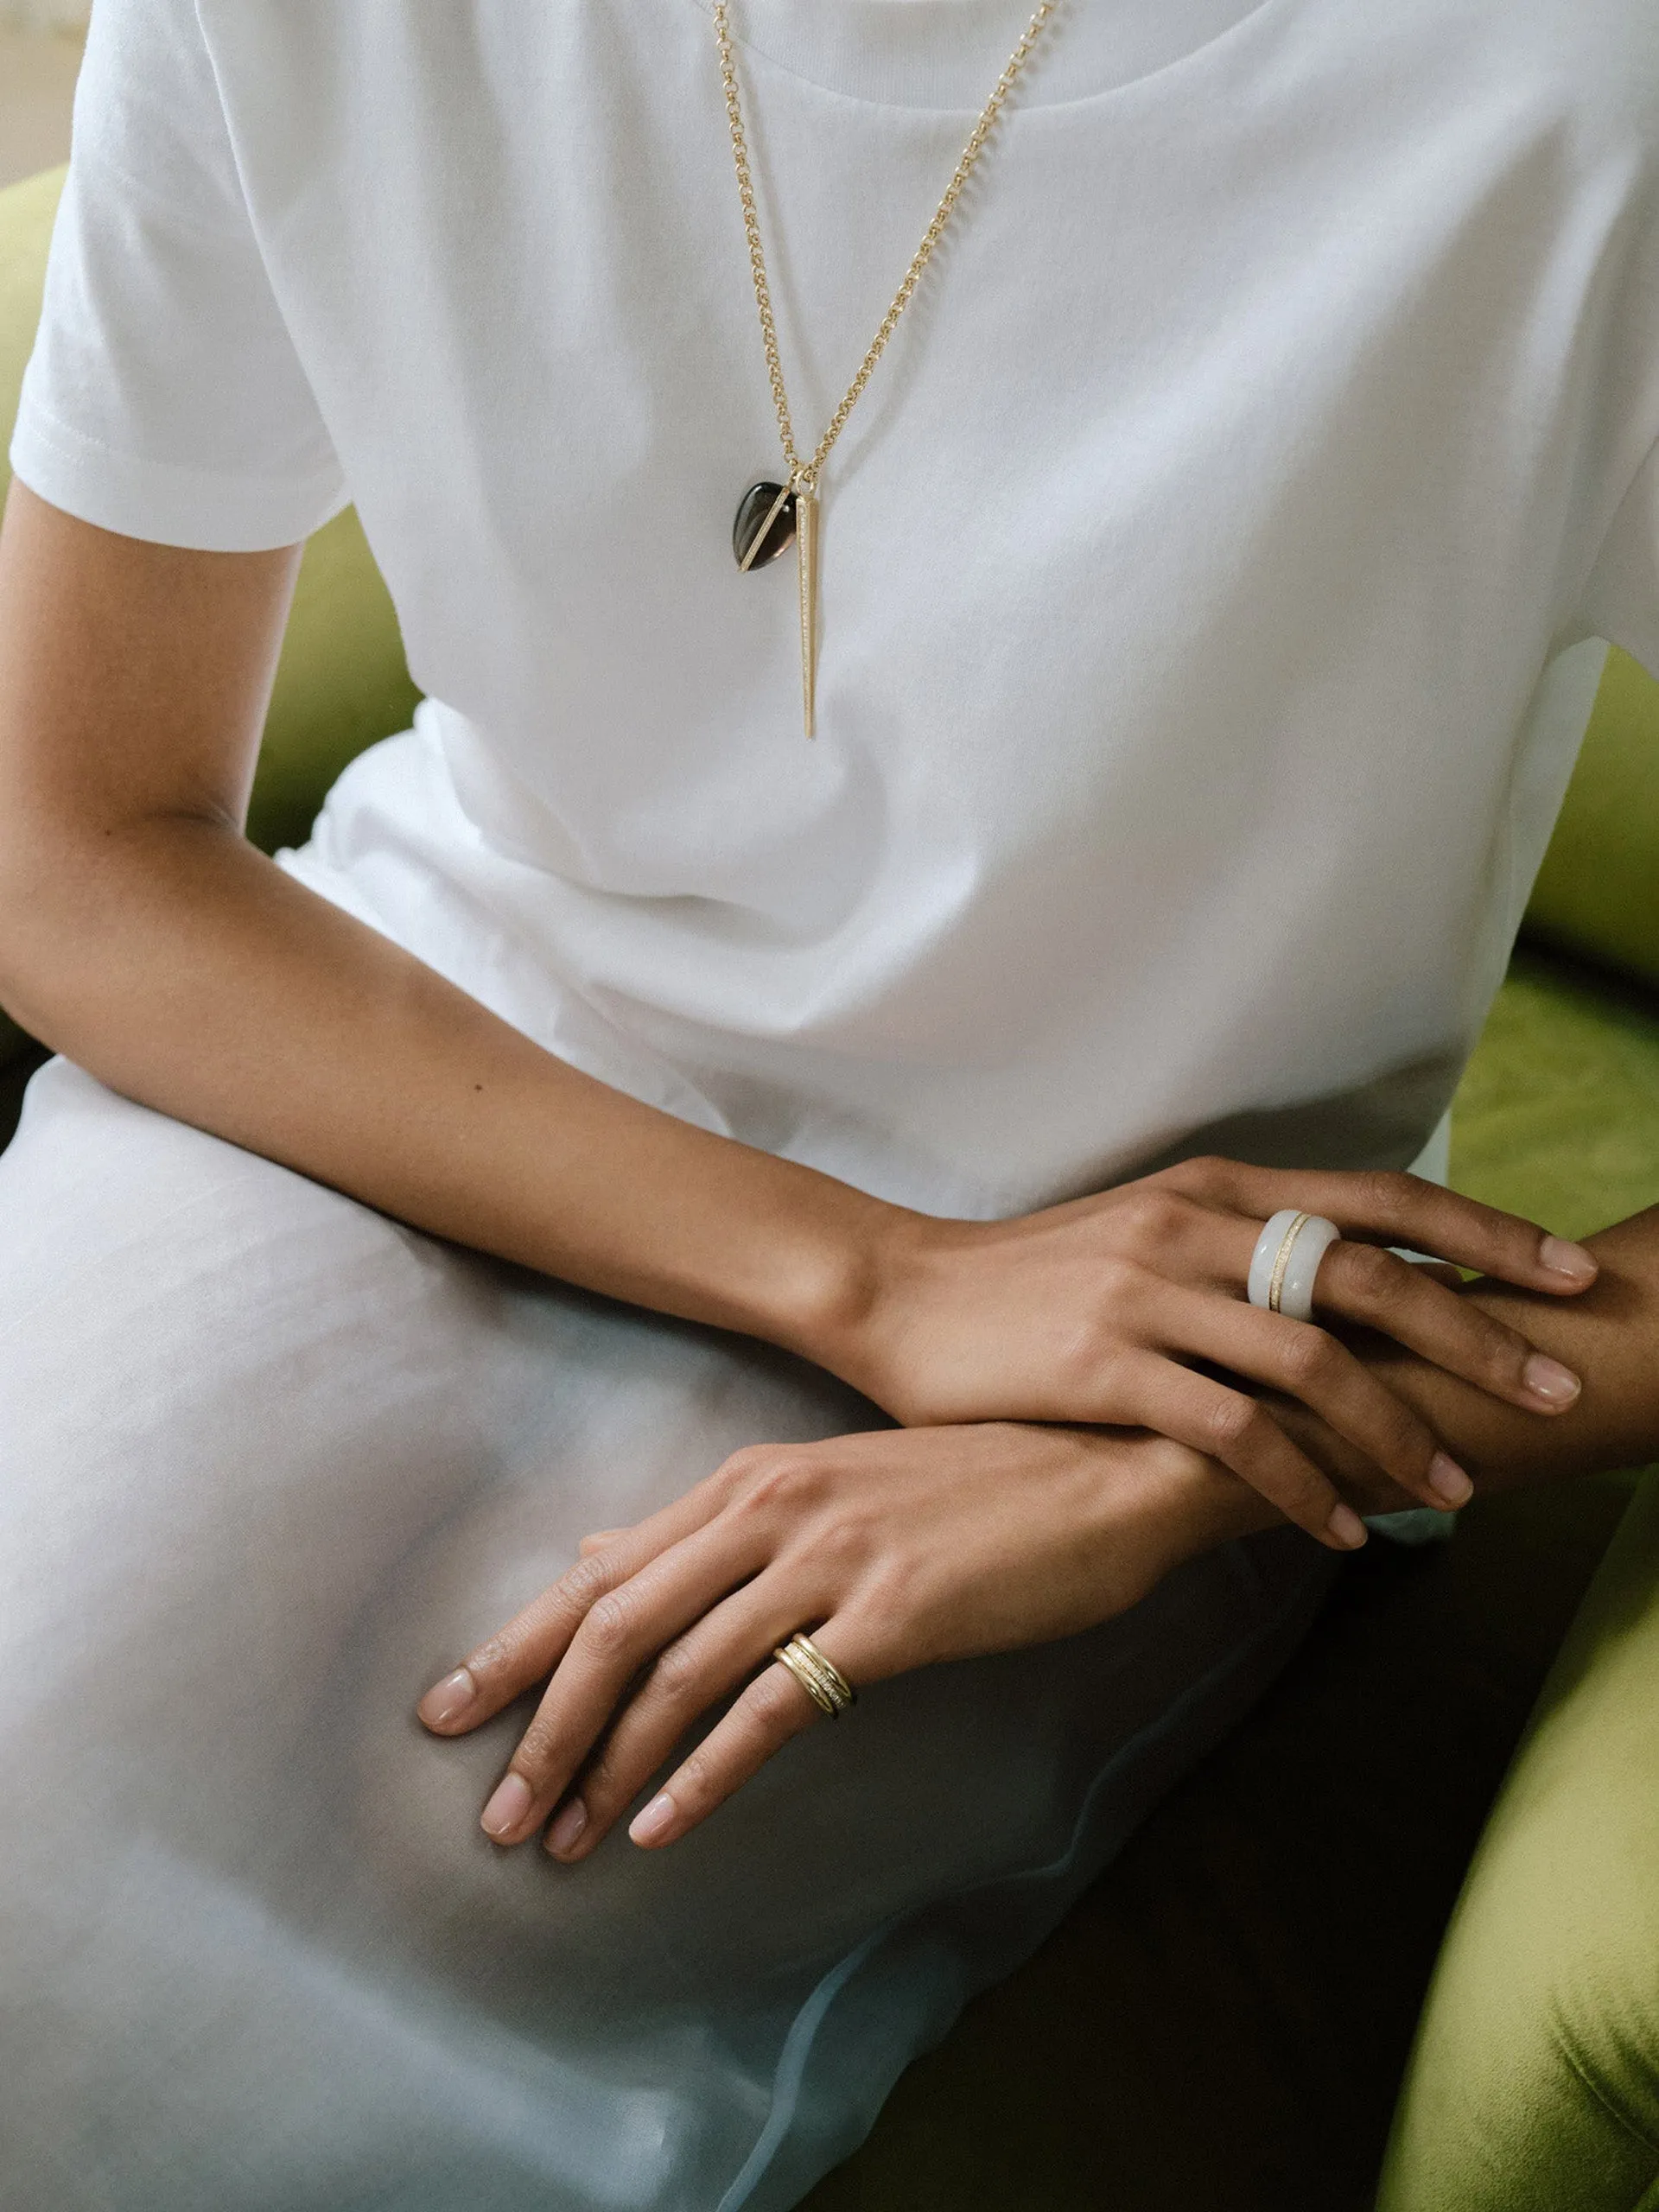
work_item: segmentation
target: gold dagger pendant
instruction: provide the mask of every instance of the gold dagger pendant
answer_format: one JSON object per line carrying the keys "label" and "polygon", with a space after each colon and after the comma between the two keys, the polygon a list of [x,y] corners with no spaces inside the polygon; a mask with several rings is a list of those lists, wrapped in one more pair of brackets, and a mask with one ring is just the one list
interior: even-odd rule
{"label": "gold dagger pendant", "polygon": [[764,480],[751,486],[740,502],[733,531],[733,549],[741,571],[747,574],[779,556],[793,537],[797,550],[798,606],[801,634],[804,726],[806,737],[815,736],[815,697],[817,634],[819,501],[817,494],[795,480],[783,485]]}
{"label": "gold dagger pendant", "polygon": [[811,491],[799,490],[796,496],[796,524],[799,613],[801,633],[804,730],[808,740],[815,736],[815,690],[817,637],[818,497]]}

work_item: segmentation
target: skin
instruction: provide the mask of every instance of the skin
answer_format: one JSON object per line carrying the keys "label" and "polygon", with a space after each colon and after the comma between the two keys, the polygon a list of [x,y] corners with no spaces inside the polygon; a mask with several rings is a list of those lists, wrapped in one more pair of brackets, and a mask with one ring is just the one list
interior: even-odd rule
{"label": "skin", "polygon": [[[1058,1637],[1104,1621],[1137,1602],[1172,1568],[1212,1544],[1274,1525],[1279,1513],[1217,1462],[1158,1436],[997,1423],[884,1433],[741,1452],[686,1497],[634,1529],[595,1534],[577,1566],[429,1692],[421,1715],[438,1733],[464,1733],[550,1675],[551,1681],[483,1816],[486,1832],[507,1845],[534,1836],[553,1813],[547,1848],[572,1864],[595,1848],[696,1721],[733,1690],[742,1694],[632,1823],[634,1841],[657,1847],[683,1836],[819,1713],[768,1652],[802,1624],[854,1684],[867,1684],[911,1668]],[[1571,1406],[1546,1423],[1378,1336],[1356,1338],[1356,1355],[1452,1445],[1483,1494],[1659,1459],[1659,1207],[1590,1240],[1599,1268],[1594,1285],[1570,1301],[1483,1279],[1457,1293],[1472,1311],[1510,1319],[1587,1383]],[[1399,1510],[1414,1499],[1300,1403],[1274,1408],[1364,1513]]]}
{"label": "skin", "polygon": [[[1419,1398],[1416,1358],[1532,1432],[1555,1427],[1580,1389],[1535,1321],[1583,1296],[1595,1262],[1533,1226],[1401,1175],[1284,1175],[1208,1160],[1006,1222],[938,1221],[677,1120],[564,1065],[386,939],[296,883],[248,845],[240,830],[300,548],[232,556],[156,546],[79,523],[13,483],[0,532],[0,1002],[33,1033],[127,1096],[291,1166],[415,1226],[650,1308],[750,1334],[805,1356],[857,1387],[903,1429],[846,1440],[804,1474],[787,1455],[721,1470],[682,1504],[721,1532],[674,1531],[731,1577],[740,1522],[763,1584],[782,1550],[862,1559],[867,1643],[830,1652],[857,1681],[887,1667],[912,1618],[924,1657],[947,1656],[940,1621],[973,1615],[974,1649],[1059,1635],[1130,1603],[1177,1560],[1230,1533],[1239,1513],[1287,1516],[1335,1549],[1363,1538],[1338,1482],[1373,1465],[1410,1502],[1457,1503],[1468,1480]],[[1255,1313],[1238,1294],[1262,1222],[1287,1203],[1327,1213],[1345,1232],[1320,1273],[1327,1328]],[[603,1637],[638,1573],[657,1532],[603,1548],[615,1586],[549,1602],[582,1651]],[[1399,1243],[1503,1280],[1529,1302],[1494,1306],[1390,1255]],[[564,1721],[518,1835],[532,1833],[594,1740]],[[984,1562],[1024,1543],[1033,1562],[1017,1620],[1001,1611]],[[931,1582],[899,1523],[934,1531],[927,1558],[965,1561],[957,1583]],[[1399,1356],[1392,1367],[1343,1341],[1342,1328],[1385,1333]],[[792,1678],[772,1668],[754,1693],[783,1715]],[[776,1634],[823,1618],[828,1588]]]}

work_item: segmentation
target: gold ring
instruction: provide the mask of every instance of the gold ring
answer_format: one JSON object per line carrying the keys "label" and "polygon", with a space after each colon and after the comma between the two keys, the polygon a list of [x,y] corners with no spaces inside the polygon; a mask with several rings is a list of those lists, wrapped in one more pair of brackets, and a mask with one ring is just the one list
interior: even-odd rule
{"label": "gold ring", "polygon": [[806,1635],[798,1632],[786,1645],[774,1649],[772,1657],[785,1666],[820,1711],[834,1719],[856,1702],[856,1694],[839,1670]]}
{"label": "gold ring", "polygon": [[1311,1217],[1306,1211],[1298,1211],[1286,1230],[1274,1258],[1268,1286],[1268,1306],[1270,1313],[1281,1313],[1283,1285],[1291,1255],[1296,1242]]}

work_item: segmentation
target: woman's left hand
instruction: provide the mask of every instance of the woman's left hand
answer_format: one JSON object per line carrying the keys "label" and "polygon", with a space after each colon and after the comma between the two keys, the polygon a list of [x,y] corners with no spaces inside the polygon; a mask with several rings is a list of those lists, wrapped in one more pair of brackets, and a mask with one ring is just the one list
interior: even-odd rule
{"label": "woman's left hand", "polygon": [[1217,1541],[1281,1519],[1229,1471],[1186,1447],[1146,1433],[991,1423],[868,1433],[741,1451],[685,1497],[635,1527],[610,1534],[421,1700],[419,1717],[437,1733],[464,1734],[550,1674],[553,1679],[482,1816],[485,1831],[503,1845],[526,1840],[555,1813],[547,1847],[565,1861],[590,1852],[702,1713],[747,1682],[736,1701],[633,1821],[629,1834],[642,1846],[671,1843],[702,1820],[791,1737],[823,1717],[791,1674],[770,1654],[805,1630],[855,1688],[925,1664],[1053,1640],[1097,1624],[1137,1604],[1178,1562]]}

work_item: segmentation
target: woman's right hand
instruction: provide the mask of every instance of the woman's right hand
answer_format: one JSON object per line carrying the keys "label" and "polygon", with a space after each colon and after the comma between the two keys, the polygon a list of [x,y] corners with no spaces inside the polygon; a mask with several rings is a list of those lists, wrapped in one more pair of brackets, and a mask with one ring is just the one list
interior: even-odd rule
{"label": "woman's right hand", "polygon": [[1286,1206],[1325,1215],[1343,1231],[1319,1268],[1315,1294],[1323,1321],[1376,1331],[1505,1402],[1542,1414],[1564,1412],[1579,1396],[1579,1379],[1427,1269],[1386,1249],[1395,1245],[1527,1288],[1571,1297],[1596,1279],[1591,1255],[1529,1224],[1406,1173],[1275,1171],[1201,1158],[1096,1195],[1011,1220],[975,1223],[900,1214],[878,1255],[859,1319],[837,1341],[813,1354],[907,1427],[1004,1420],[1147,1428],[1224,1463],[1299,1525],[1335,1549],[1364,1541],[1363,1524],[1249,1384],[1302,1402],[1414,1498],[1440,1510],[1466,1503],[1471,1485],[1420,1417],[1326,1327],[1252,1307],[1244,1291],[1251,1255],[1267,1217]]}

